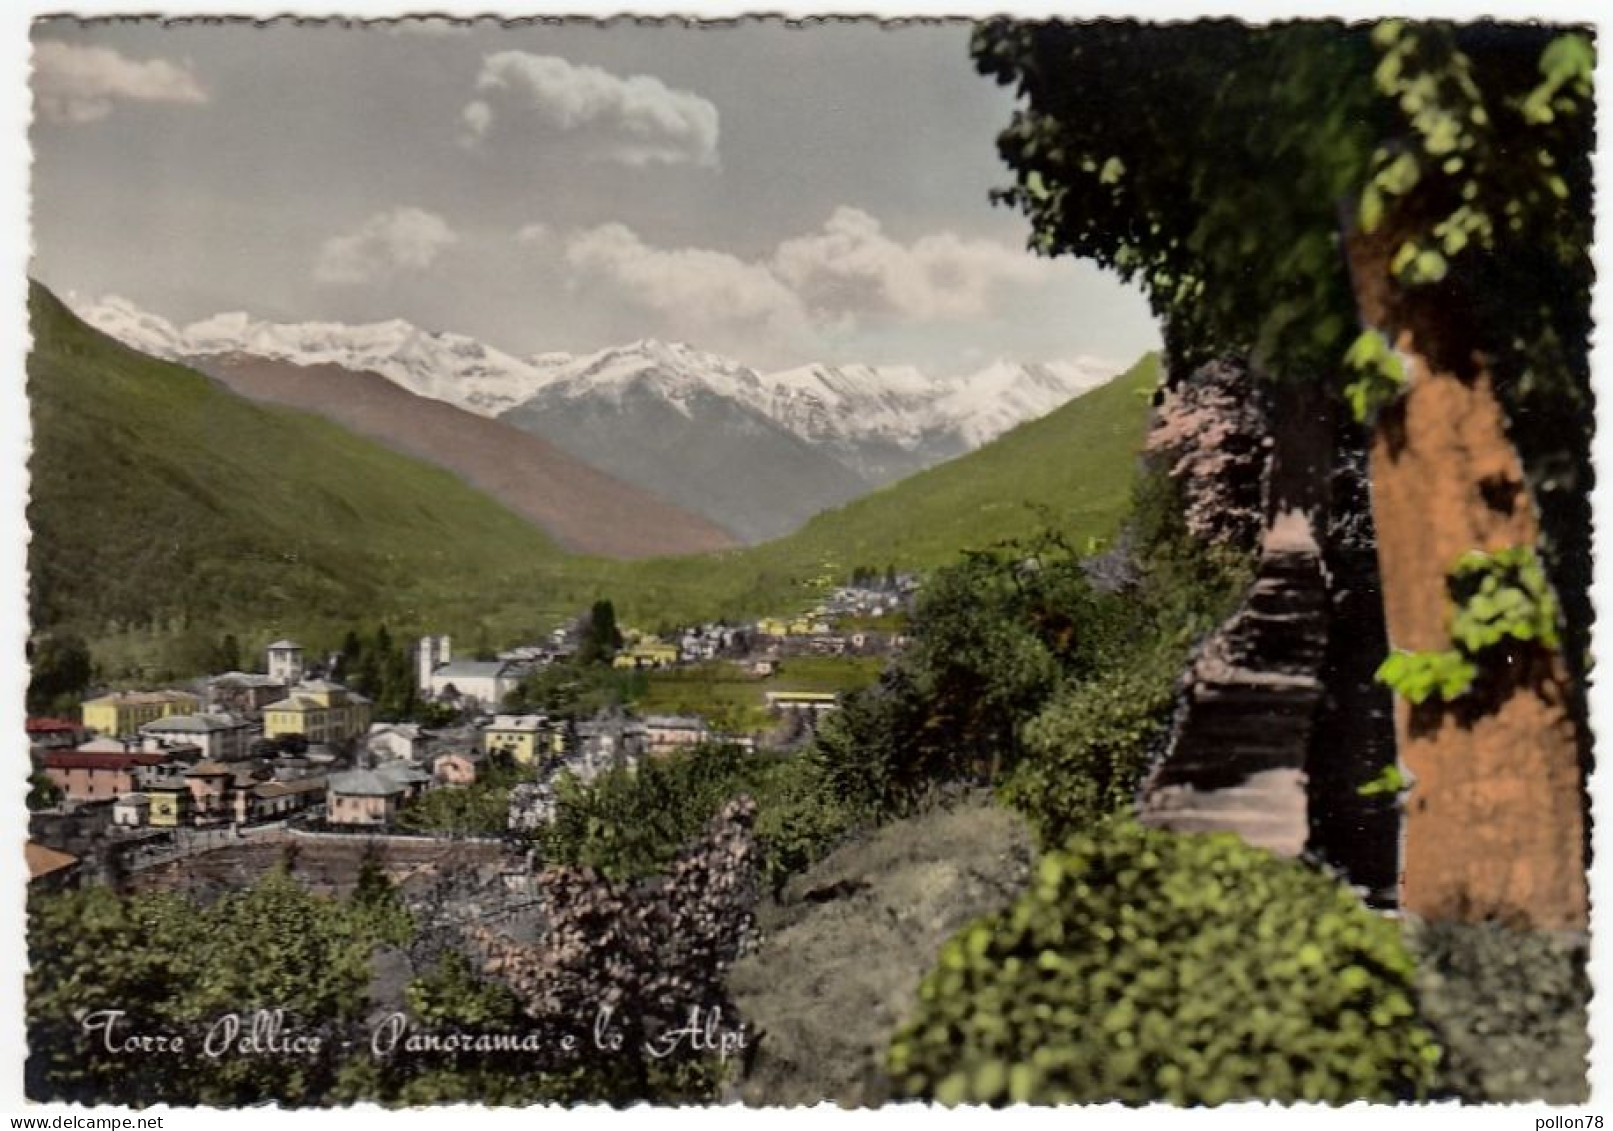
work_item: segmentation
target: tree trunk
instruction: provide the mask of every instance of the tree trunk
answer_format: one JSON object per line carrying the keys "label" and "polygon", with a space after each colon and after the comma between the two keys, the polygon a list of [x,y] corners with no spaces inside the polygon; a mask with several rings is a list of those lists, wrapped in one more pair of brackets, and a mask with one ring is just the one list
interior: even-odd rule
{"label": "tree trunk", "polygon": [[[1418,708],[1397,696],[1394,724],[1401,763],[1412,779],[1405,812],[1400,905],[1428,919],[1499,919],[1546,928],[1585,927],[1587,916],[1583,781],[1567,671],[1561,654],[1529,646],[1511,650],[1465,699],[1449,705],[1432,699]],[[1388,334],[1407,369],[1405,396],[1379,414],[1371,444],[1370,481],[1389,641],[1396,650],[1429,651],[1450,649],[1448,574],[1463,552],[1536,545],[1538,519],[1484,359],[1470,348],[1460,298],[1429,287],[1401,289],[1387,267],[1398,237],[1355,233],[1348,240],[1351,273],[1363,322]]]}

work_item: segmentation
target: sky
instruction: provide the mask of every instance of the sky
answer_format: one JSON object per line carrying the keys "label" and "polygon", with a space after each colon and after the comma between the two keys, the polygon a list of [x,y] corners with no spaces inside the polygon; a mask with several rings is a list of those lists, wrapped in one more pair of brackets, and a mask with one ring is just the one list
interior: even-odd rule
{"label": "sky", "polygon": [[1088,263],[1030,255],[1025,218],[988,200],[1009,179],[993,141],[1012,113],[1013,95],[973,71],[966,25],[652,26],[629,23],[448,26],[439,20],[390,25],[110,22],[41,20],[33,26],[33,275],[60,294],[120,296],[180,324],[232,309],[275,321],[404,319],[430,330],[462,332],[514,353],[583,352],[648,337],[685,341],[766,368],[820,361],[918,365],[942,375],[1003,358],[1035,362],[1091,355],[1124,364],[1159,342],[1143,297]]}

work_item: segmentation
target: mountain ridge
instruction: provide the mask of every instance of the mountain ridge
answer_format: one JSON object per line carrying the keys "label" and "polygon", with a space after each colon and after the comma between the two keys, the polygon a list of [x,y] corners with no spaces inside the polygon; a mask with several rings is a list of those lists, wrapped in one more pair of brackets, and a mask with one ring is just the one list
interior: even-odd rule
{"label": "mountain ridge", "polygon": [[858,565],[923,571],[978,549],[1053,527],[1076,543],[1113,532],[1123,510],[1158,368],[1151,355],[1111,382],[961,458],[818,515],[785,539],[691,556],[620,560],[569,555],[532,524],[451,473],[404,456],[315,413],[251,400],[193,369],[146,357],[80,322],[43,287],[30,285],[32,348],[27,362],[32,430],[29,569],[33,630],[82,633],[107,679],[164,680],[205,670],[207,651],[230,631],[249,649],[287,634],[315,649],[336,647],[349,627],[386,622],[395,633],[450,632],[474,649],[539,637],[595,599],[612,598],[626,623],[650,628],[714,618],[792,613],[811,606],[826,579],[842,578]]}
{"label": "mountain ridge", "polygon": [[[141,351],[166,360],[244,352],[299,364],[335,364],[347,369],[377,373],[412,392],[489,416],[500,416],[544,393],[547,399],[609,393],[626,370],[655,371],[670,393],[700,385],[758,411],[808,443],[826,443],[845,455],[861,441],[909,449],[931,446],[943,459],[979,446],[1019,423],[1045,413],[1118,374],[1123,366],[1090,357],[1044,362],[1019,362],[1001,358],[965,374],[937,378],[914,366],[812,363],[767,372],[684,343],[644,339],[583,354],[548,352],[522,357],[462,334],[424,330],[402,319],[352,324],[333,322],[272,323],[239,311],[220,314],[181,327],[114,295],[82,300],[70,294],[67,304],[87,323]],[[873,469],[857,467],[854,454],[849,465],[865,477],[887,482]]]}
{"label": "mountain ridge", "polygon": [[396,451],[447,470],[531,522],[570,552],[621,559],[709,552],[736,545],[730,532],[668,501],[612,477],[526,431],[408,391],[378,375],[325,363],[306,366],[237,352],[194,359],[197,369],[247,399],[311,411]]}

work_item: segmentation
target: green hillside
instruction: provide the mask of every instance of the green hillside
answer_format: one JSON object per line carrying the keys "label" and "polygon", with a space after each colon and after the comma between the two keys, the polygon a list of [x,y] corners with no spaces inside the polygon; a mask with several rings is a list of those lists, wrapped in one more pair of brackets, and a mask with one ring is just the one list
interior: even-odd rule
{"label": "green hillside", "polygon": [[325,640],[348,623],[417,622],[426,611],[468,625],[481,588],[511,590],[534,579],[534,565],[559,553],[535,528],[450,475],[394,453],[310,415],[249,403],[187,369],[138,354],[85,326],[43,288],[34,286],[29,297],[35,346],[27,367],[32,410],[30,594],[35,625],[76,629],[92,641],[97,658],[108,664],[123,651],[165,654],[177,664],[176,641],[235,632],[253,649],[281,631]]}
{"label": "green hillside", "polygon": [[1028,422],[973,453],[907,479],[816,518],[781,544],[791,555],[836,560],[842,565],[894,563],[922,567],[936,566],[954,557],[961,547],[982,548],[1050,522],[1077,540],[1109,533],[1126,506],[1150,397],[1158,378],[1157,359],[1150,354],[1118,378],[1038,420]]}
{"label": "green hillside", "polygon": [[811,599],[813,582],[826,578],[841,579],[858,565],[924,570],[955,559],[960,550],[985,548],[1053,525],[1077,546],[1112,533],[1125,509],[1158,370],[1157,358],[1149,354],[1118,378],[1038,420],[1026,423],[973,453],[881,489],[839,509],[823,513],[790,536],[752,548],[705,557],[629,565],[616,585],[630,617],[641,617],[639,595],[660,592],[666,602],[706,608],[714,595],[745,612],[788,612]]}
{"label": "green hillside", "polygon": [[208,648],[229,631],[251,654],[274,636],[291,633],[315,649],[335,647],[348,627],[386,623],[396,635],[450,631],[465,651],[532,638],[601,595],[615,600],[625,621],[649,627],[697,618],[791,611],[811,600],[815,585],[862,565],[927,569],[971,548],[1034,532],[1050,519],[1076,542],[1111,531],[1122,512],[1155,376],[1152,357],[1112,383],[972,454],[819,516],[790,536],[761,546],[699,557],[622,562],[568,556],[528,523],[447,473],[399,455],[312,415],[246,401],[187,368],[147,358],[84,326],[42,287],[30,296],[35,347],[27,365],[33,421],[30,594],[35,627],[77,631],[110,678],[161,678],[196,670]]}

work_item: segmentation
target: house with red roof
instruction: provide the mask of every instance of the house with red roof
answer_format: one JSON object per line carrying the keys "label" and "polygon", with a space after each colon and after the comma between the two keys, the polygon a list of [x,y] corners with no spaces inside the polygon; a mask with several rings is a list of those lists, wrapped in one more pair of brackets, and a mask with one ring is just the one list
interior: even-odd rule
{"label": "house with red roof", "polygon": [[165,754],[127,750],[109,751],[75,749],[46,752],[42,758],[44,772],[70,802],[114,801],[122,795],[135,791],[141,771],[168,762],[170,757]]}

